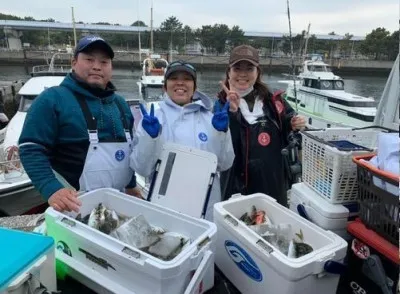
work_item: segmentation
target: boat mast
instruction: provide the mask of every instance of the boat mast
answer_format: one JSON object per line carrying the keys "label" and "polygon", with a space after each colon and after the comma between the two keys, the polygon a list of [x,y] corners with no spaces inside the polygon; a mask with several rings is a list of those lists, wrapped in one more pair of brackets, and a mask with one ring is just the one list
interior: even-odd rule
{"label": "boat mast", "polygon": [[74,7],[71,7],[72,13],[72,22],[73,26],[74,42],[74,47],[76,47],[77,43],[76,31],[75,24],[74,9]]}
{"label": "boat mast", "polygon": [[290,45],[291,63],[292,74],[293,82],[293,87],[295,102],[295,109],[297,113],[298,111],[297,91],[296,89],[296,81],[295,74],[296,76],[295,68],[293,52],[292,32],[291,29],[291,22],[290,13],[289,0],[287,0],[287,11],[289,26],[289,33]]}
{"label": "boat mast", "polygon": [[141,39],[140,34],[139,19],[140,3],[140,1],[138,0],[138,10],[137,8],[138,14],[137,18],[138,20],[138,27],[137,25],[138,33],[138,39],[139,55],[139,66],[141,63]]}
{"label": "boat mast", "polygon": [[303,61],[304,63],[307,54],[307,50],[309,38],[309,35],[311,23],[309,23],[306,36],[305,45],[303,57]]}
{"label": "boat mast", "polygon": [[151,3],[151,12],[150,29],[150,53],[153,53],[153,0]]}

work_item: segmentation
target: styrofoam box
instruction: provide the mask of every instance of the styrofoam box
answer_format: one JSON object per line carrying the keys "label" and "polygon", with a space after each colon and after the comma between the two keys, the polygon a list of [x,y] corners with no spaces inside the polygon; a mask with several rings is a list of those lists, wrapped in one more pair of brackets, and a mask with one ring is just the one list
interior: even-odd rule
{"label": "styrofoam box", "polygon": [[8,229],[0,228],[0,238],[2,241],[0,245],[0,293],[7,294],[15,294],[36,293],[37,289],[41,288],[41,284],[50,292],[57,290],[56,283],[55,262],[54,241],[49,237],[37,234]]}
{"label": "styrofoam box", "polygon": [[289,206],[291,210],[297,213],[300,205],[303,208],[307,216],[307,219],[322,228],[333,232],[346,239],[350,238],[347,232],[347,227],[348,221],[354,219],[358,214],[358,203],[336,204],[329,203],[326,199],[321,196],[315,191],[309,187],[304,183],[298,183],[293,185],[292,184],[290,202]]}
{"label": "styrofoam box", "polygon": [[[339,274],[327,273],[324,269],[328,261],[341,263],[346,255],[347,242],[333,233],[322,229],[301,217],[289,209],[277,203],[273,198],[263,194],[258,193],[250,195],[233,197],[227,201],[214,204],[214,219],[218,230],[216,256],[215,261],[217,265],[228,279],[243,293],[261,294],[292,294],[296,293],[319,294],[335,294],[339,279]],[[239,220],[240,216],[251,208],[254,204],[258,210],[264,210],[274,224],[288,223],[292,225],[293,232],[297,232],[301,229],[304,235],[305,242],[311,245],[314,251],[299,258],[289,258],[278,250]]]}
{"label": "styrofoam box", "polygon": [[48,235],[52,236],[55,240],[57,247],[56,258],[66,266],[71,276],[99,293],[135,293],[139,294],[176,293],[191,293],[201,288],[200,284],[203,279],[203,291],[213,287],[213,266],[215,246],[216,230],[215,224],[202,219],[197,219],[158,205],[121,193],[114,189],[104,188],[85,193],[79,197],[82,202],[80,211],[83,216],[89,214],[94,207],[101,203],[120,214],[131,217],[141,214],[148,220],[151,225],[162,227],[167,231],[175,232],[189,237],[191,241],[190,245],[186,246],[178,256],[168,262],[159,259],[75,220],[76,213],[63,214],[51,208],[46,209],[46,222]]}

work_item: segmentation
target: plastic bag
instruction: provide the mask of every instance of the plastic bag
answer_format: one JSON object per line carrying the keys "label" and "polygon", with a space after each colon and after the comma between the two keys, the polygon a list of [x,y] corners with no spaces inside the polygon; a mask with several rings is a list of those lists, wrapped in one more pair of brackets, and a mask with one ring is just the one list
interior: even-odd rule
{"label": "plastic bag", "polygon": [[152,228],[143,215],[139,215],[129,220],[122,225],[111,233],[110,235],[123,242],[133,246],[140,249],[148,247],[160,240],[160,236],[164,231],[157,229]]}

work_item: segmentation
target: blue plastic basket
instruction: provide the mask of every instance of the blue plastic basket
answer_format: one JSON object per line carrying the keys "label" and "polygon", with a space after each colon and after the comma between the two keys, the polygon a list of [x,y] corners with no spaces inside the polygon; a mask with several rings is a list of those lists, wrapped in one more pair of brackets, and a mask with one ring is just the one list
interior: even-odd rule
{"label": "blue plastic basket", "polygon": [[347,140],[337,140],[333,141],[328,141],[328,143],[332,144],[332,145],[340,150],[345,151],[372,151],[372,150],[368,148],[351,142]]}

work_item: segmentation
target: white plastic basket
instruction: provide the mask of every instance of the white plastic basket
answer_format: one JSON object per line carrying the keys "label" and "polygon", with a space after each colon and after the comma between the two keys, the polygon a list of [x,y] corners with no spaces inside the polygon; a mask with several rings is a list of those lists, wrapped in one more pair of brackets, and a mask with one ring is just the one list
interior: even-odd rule
{"label": "white plastic basket", "polygon": [[[356,201],[358,197],[357,170],[356,166],[352,161],[352,157],[356,155],[370,153],[376,150],[378,138],[378,134],[383,131],[392,131],[386,129],[375,127],[361,129],[341,128],[331,128],[322,130],[308,131],[302,132],[303,168],[302,174],[303,180],[306,184],[317,192],[330,203],[344,203]],[[327,141],[337,141],[340,140],[346,140],[350,142],[370,149],[371,150],[348,151],[339,149]]]}

